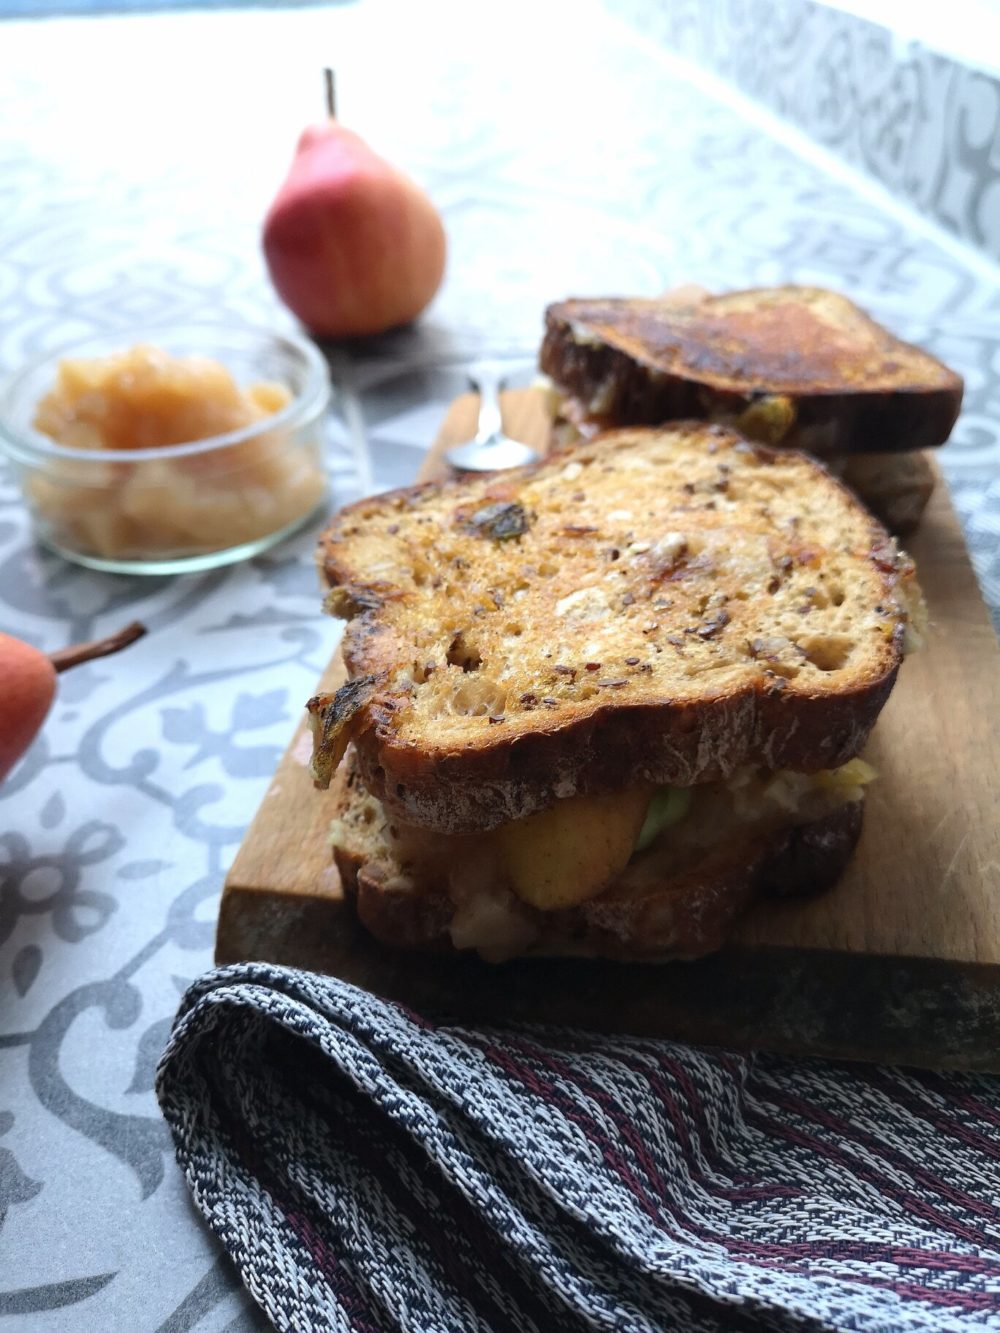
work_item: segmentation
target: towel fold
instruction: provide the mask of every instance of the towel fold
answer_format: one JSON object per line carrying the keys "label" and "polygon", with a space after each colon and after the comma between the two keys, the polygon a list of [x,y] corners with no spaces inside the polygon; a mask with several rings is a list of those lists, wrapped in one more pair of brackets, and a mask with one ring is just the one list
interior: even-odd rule
{"label": "towel fold", "polygon": [[1000,1079],[726,1053],[649,1039],[615,1038],[551,1029],[487,1030],[435,1025],[336,979],[251,963],[210,972],[187,991],[159,1069],[157,1092],[196,1204],[229,1252],[252,1294],[278,1329],[367,1331],[588,1330],[934,1330],[1000,1327]]}

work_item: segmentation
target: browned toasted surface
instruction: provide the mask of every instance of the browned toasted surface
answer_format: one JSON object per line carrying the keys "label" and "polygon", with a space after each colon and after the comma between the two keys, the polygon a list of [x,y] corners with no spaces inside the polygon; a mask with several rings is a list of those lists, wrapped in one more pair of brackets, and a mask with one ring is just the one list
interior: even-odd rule
{"label": "browned toasted surface", "polygon": [[366,500],[341,511],[320,543],[332,610],[351,618],[343,639],[348,685],[309,703],[317,738],[316,775],[327,782],[348,738],[355,740],[366,784],[407,822],[451,832],[492,827],[577,793],[613,791],[643,780],[687,786],[721,777],[745,763],[806,770],[833,767],[858,753],[891,687],[900,661],[913,568],[856,500],[818,465],[797,454],[751,446],[722,428],[688,423],[673,429],[618,431],[575,453],[505,475],[431,484]]}
{"label": "browned toasted surface", "polygon": [[660,300],[570,300],[549,306],[553,318],[574,324],[583,338],[597,337],[667,373],[680,374],[737,394],[749,387],[765,387],[770,392],[797,395],[858,389],[883,391],[957,388],[959,377],[926,352],[895,337],[844,296],[817,288],[789,286],[736,292],[700,299],[686,306]]}
{"label": "browned toasted surface", "polygon": [[796,817],[774,808],[739,819],[727,794],[706,789],[691,831],[680,825],[628,866],[601,894],[574,907],[543,911],[522,902],[496,878],[495,861],[482,835],[444,836],[400,828],[362,785],[352,752],[337,778],[333,852],[346,890],[362,923],[382,943],[406,949],[431,950],[474,949],[493,962],[513,957],[569,954],[641,961],[700,957],[722,947],[733,925],[756,898],[816,893],[832,886],[841,874],[860,834],[863,800],[816,800]]}
{"label": "browned toasted surface", "polygon": [[[963,380],[930,354],[895,337],[843,296],[817,288],[787,286],[730,293],[677,305],[674,301],[618,298],[566,300],[549,306],[540,358],[542,369],[576,402],[580,415],[606,425],[655,424],[684,417],[724,420],[739,415],[765,395],[788,397],[795,417],[783,428],[785,443],[817,452],[911,449],[941,444],[947,439],[960,409]],[[757,429],[773,429],[773,420],[762,423],[750,415],[750,434],[777,442],[775,435],[757,435]]]}

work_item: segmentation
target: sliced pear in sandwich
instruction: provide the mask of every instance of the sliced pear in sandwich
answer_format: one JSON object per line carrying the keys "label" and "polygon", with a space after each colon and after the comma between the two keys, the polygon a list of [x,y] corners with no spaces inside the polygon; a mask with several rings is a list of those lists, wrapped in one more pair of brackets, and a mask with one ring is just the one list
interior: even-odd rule
{"label": "sliced pear in sandwich", "polygon": [[561,800],[549,809],[499,828],[493,836],[511,889],[523,901],[542,910],[566,909],[595,896],[623,870],[632,855],[650,805],[653,788],[648,785],[605,796],[580,796]]}

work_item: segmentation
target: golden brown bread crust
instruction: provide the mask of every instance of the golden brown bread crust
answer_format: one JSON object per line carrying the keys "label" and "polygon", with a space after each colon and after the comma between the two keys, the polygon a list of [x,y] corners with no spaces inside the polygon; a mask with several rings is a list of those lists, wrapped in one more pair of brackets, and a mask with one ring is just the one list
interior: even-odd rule
{"label": "golden brown bread crust", "polygon": [[[575,794],[613,791],[640,780],[686,786],[718,779],[745,764],[805,771],[835,767],[858,753],[895,681],[907,619],[901,587],[912,583],[912,567],[858,503],[818,465],[796,454],[748,445],[730,430],[689,423],[668,431],[617,431],[578,453],[504,475],[425,485],[363,501],[340,512],[321,542],[320,556],[335,612],[353,617],[343,638],[349,684],[308,704],[317,736],[317,776],[328,781],[348,739],[354,740],[367,788],[404,822],[450,833],[495,827]],[[586,600],[605,597],[595,621]],[[637,511],[624,519],[623,496]],[[497,536],[498,523],[518,529]]]}
{"label": "golden brown bread crust", "polygon": [[640,779],[658,784],[685,786],[720,779],[745,763],[807,771],[837,767],[860,752],[893,686],[896,668],[845,694],[786,700],[781,693],[746,692],[730,699],[709,697],[677,707],[667,698],[651,704],[608,704],[561,726],[543,717],[535,731],[526,728],[506,746],[469,745],[449,752],[432,746],[425,750],[394,745],[392,709],[374,704],[359,730],[352,733],[367,788],[406,821],[452,834],[488,829],[548,807],[563,796],[612,792]]}
{"label": "golden brown bread crust", "polygon": [[[864,801],[852,801],[806,823],[732,833],[679,872],[658,874],[655,860],[650,870],[634,867],[600,895],[572,908],[542,912],[509,897],[510,908],[518,914],[523,929],[522,946],[501,948],[495,956],[550,956],[567,954],[644,962],[697,958],[723,947],[735,922],[754,901],[767,897],[813,894],[829,889],[841,875],[860,834]],[[407,875],[380,850],[376,839],[355,833],[334,846],[334,857],[346,892],[353,901],[360,921],[382,943],[407,950],[452,951],[451,928],[457,909],[445,883],[433,876],[422,880]],[[337,777],[337,802],[343,819],[360,821],[370,804],[357,782],[357,773],[349,763]]]}
{"label": "golden brown bread crust", "polygon": [[786,395],[795,405],[795,425],[782,442],[825,456],[841,452],[892,451],[933,447],[946,441],[960,410],[963,380],[931,355],[896,338],[842,295],[813,288],[788,286],[707,297],[680,307],[674,301],[615,298],[567,300],[548,306],[539,364],[565,394],[579,401],[587,418],[608,427],[737,416],[763,395]]}

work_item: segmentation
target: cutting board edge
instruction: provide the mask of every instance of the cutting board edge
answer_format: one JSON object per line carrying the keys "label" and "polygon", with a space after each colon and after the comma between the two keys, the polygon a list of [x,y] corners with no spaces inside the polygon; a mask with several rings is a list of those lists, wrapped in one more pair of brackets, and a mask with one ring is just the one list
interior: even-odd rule
{"label": "cutting board edge", "polygon": [[[218,966],[251,960],[298,967],[335,977],[441,1022],[536,1023],[790,1055],[1000,1073],[1000,965],[816,950],[807,954],[784,945],[728,949],[699,961],[633,965],[574,959],[531,959],[496,965],[469,957],[399,953],[366,936],[344,899],[317,895],[281,905],[280,922],[266,894],[227,885],[228,910],[241,912],[241,947],[232,948],[236,935],[216,955]],[[616,993],[616,1005],[608,1006],[607,994]]]}

